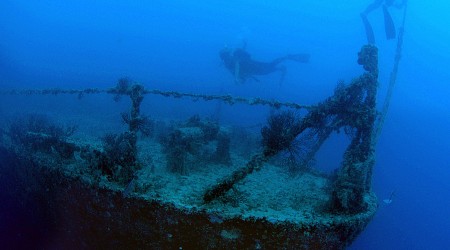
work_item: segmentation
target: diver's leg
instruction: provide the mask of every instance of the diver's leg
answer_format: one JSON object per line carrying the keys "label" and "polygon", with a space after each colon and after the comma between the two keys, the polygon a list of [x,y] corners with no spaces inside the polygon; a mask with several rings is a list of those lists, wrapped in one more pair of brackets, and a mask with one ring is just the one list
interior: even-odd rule
{"label": "diver's leg", "polygon": [[278,58],[269,63],[275,67],[280,63],[286,60],[290,60],[301,63],[308,63],[310,58],[310,54],[305,53],[301,53],[297,54],[292,54],[282,57]]}
{"label": "diver's leg", "polygon": [[270,63],[275,70],[277,70],[276,67],[278,64],[288,59],[288,56],[284,56],[284,57],[277,58],[275,59],[271,62]]}
{"label": "diver's leg", "polygon": [[384,2],[385,6],[389,7],[393,5],[395,1],[396,0],[385,0],[385,4]]}
{"label": "diver's leg", "polygon": [[375,0],[373,3],[368,6],[367,7],[361,14],[362,15],[366,16],[368,14],[379,7],[380,7],[383,1],[384,0]]}
{"label": "diver's leg", "polygon": [[403,0],[399,3],[394,3],[392,6],[398,9],[402,9],[407,3],[407,0]]}

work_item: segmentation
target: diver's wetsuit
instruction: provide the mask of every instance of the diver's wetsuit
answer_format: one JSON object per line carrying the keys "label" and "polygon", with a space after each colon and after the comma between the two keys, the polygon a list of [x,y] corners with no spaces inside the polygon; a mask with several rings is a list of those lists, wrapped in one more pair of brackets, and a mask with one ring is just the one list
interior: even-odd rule
{"label": "diver's wetsuit", "polygon": [[283,57],[278,58],[270,62],[264,62],[256,61],[252,59],[250,54],[243,49],[239,48],[234,50],[225,49],[220,52],[220,56],[223,61],[225,66],[235,77],[235,81],[241,83],[245,82],[249,78],[253,78],[251,79],[258,80],[253,76],[262,75],[266,75],[278,71],[282,72],[282,80],[284,76],[285,68],[278,65],[285,60],[292,60],[305,63],[309,61],[309,54],[302,54],[290,55]]}

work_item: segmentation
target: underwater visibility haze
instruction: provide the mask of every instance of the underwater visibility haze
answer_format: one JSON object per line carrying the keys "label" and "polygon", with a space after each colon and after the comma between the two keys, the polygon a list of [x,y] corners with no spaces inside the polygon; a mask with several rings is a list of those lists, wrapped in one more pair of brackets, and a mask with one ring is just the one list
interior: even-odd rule
{"label": "underwater visibility haze", "polygon": [[[169,212],[154,217],[164,221],[158,232],[165,232],[182,220],[189,221],[191,227],[179,226],[177,233],[188,235],[203,223],[209,225],[204,235],[217,235],[207,240],[210,248],[249,246],[268,250],[276,240],[257,239],[257,233],[238,227],[230,230],[234,216],[242,211],[265,220],[253,224],[279,232],[275,225],[300,218],[309,223],[329,223],[338,217],[342,221],[371,208],[372,191],[377,197],[377,213],[361,220],[361,228],[345,235],[337,229],[334,234],[349,237],[344,239],[328,238],[320,242],[339,242],[349,249],[447,249],[450,245],[450,70],[450,33],[448,29],[450,4],[445,1],[356,1],[255,0],[205,1],[156,0],[148,1],[101,0],[95,1],[44,1],[2,0],[0,7],[0,169],[20,169],[20,165],[49,167],[36,180],[33,171],[1,171],[0,244],[10,248],[31,247],[50,249],[66,246],[64,234],[54,235],[55,227],[79,228],[76,219],[67,212],[33,209],[35,200],[61,200],[58,193],[39,188],[48,180],[70,175],[69,181],[57,183],[58,188],[73,182],[95,186],[96,193],[85,190],[86,210],[73,210],[81,215],[99,212],[92,197],[105,197],[118,202],[103,213],[105,221],[134,205],[140,209],[132,218],[137,214],[147,221],[144,204],[139,200],[152,200],[151,207]],[[348,163],[369,168],[359,190],[363,194],[335,194],[351,185],[339,179]],[[302,230],[283,225],[284,246],[291,249],[327,247],[316,243],[314,233],[303,232],[301,236],[312,241],[306,246],[288,238]],[[375,137],[369,132],[383,114],[383,103],[388,98],[390,103],[380,134]],[[182,237],[168,231],[154,240],[175,246]],[[167,197],[175,205],[162,209],[158,203]],[[105,232],[110,237],[123,243],[125,235]],[[177,213],[179,207],[192,212],[191,216]],[[18,184],[9,175],[31,182]],[[222,182],[216,180],[232,174],[234,179]],[[42,190],[15,195],[23,190]],[[387,94],[394,80],[393,95]],[[111,189],[113,194],[99,194]],[[303,211],[301,217],[292,211]],[[332,213],[331,219],[321,214]]]}

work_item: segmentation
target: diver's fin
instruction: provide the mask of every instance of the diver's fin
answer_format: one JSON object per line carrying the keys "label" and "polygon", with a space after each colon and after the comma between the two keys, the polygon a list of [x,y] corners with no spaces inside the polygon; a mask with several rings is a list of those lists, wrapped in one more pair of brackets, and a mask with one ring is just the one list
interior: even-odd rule
{"label": "diver's fin", "polygon": [[374,33],[372,27],[368,21],[367,16],[365,14],[361,14],[361,17],[365,28],[367,40],[369,44],[375,44],[375,40]]}
{"label": "diver's fin", "polygon": [[287,59],[302,63],[308,63],[310,58],[310,54],[302,53],[300,54],[295,54],[289,55],[288,54]]}
{"label": "diver's fin", "polygon": [[392,18],[388,11],[387,7],[384,5],[383,4],[383,8],[384,20],[386,37],[388,40],[397,38],[396,37],[396,32],[394,23]]}

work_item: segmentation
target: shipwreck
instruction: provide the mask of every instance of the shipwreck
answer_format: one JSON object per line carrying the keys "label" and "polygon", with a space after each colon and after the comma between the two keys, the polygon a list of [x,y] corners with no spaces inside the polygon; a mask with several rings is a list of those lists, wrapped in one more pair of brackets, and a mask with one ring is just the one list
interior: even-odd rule
{"label": "shipwreck", "polygon": [[[15,211],[27,221],[22,227],[16,223],[10,231],[22,233],[11,235],[13,244],[20,244],[22,238],[27,238],[27,226],[38,225],[41,230],[34,240],[44,247],[72,248],[197,249],[342,249],[349,245],[364,229],[376,213],[377,199],[371,188],[372,173],[375,162],[375,148],[383,118],[376,109],[378,69],[378,49],[372,45],[365,45],[358,54],[358,62],[366,72],[348,83],[340,82],[332,95],[316,105],[303,105],[256,98],[250,99],[225,95],[211,95],[151,90],[128,79],[120,79],[116,86],[107,90],[93,88],[80,90],[48,89],[40,90],[4,90],[1,95],[75,95],[83,101],[84,95],[111,94],[115,99],[130,98],[131,109],[119,115],[128,128],[124,132],[107,134],[97,139],[73,135],[77,127],[60,125],[39,114],[16,118],[0,131],[0,195],[4,201],[2,210]],[[216,100],[229,104],[267,105],[275,110],[257,135],[250,135],[212,120],[195,116],[183,121],[169,122],[153,120],[140,111],[145,96],[157,95],[169,98],[188,98],[205,102]],[[339,168],[333,174],[325,174],[310,167],[314,157],[331,133],[343,130],[350,139]]]}

